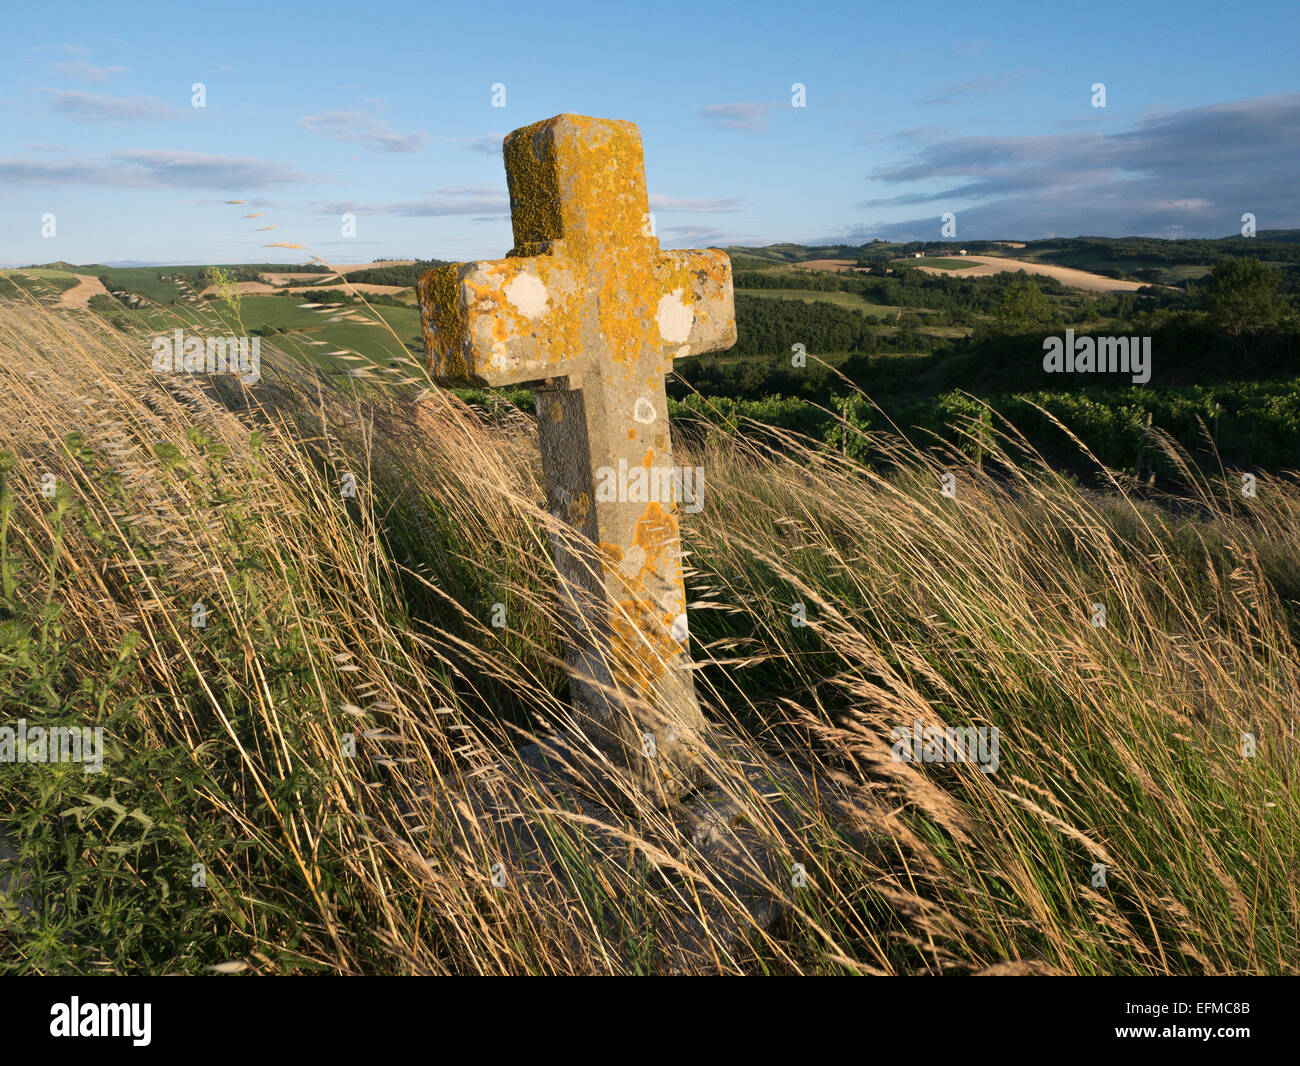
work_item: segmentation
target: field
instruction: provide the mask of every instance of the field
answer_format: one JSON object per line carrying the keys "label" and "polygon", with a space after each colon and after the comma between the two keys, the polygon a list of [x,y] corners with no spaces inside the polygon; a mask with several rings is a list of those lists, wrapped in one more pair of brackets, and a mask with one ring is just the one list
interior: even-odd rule
{"label": "field", "polygon": [[203,267],[177,267],[170,270],[151,268],[106,268],[99,272],[107,277],[109,289],[137,293],[155,303],[170,306],[194,291],[192,283],[201,275]]}
{"label": "field", "polygon": [[[964,261],[972,277],[988,276],[996,273],[1024,271],[1028,273],[1052,278],[1072,288],[1098,292],[1133,292],[1143,287],[1144,283],[1114,279],[1084,270],[1030,260],[996,256],[971,255]],[[953,269],[950,267],[931,266],[922,259],[914,261],[919,269]]]}
{"label": "field", "polygon": [[795,299],[811,303],[830,303],[865,313],[891,317],[900,311],[899,307],[873,303],[853,294],[840,292],[806,289],[782,288],[780,289],[760,289],[744,290],[746,294],[762,298],[781,299]]}
{"label": "field", "polygon": [[[359,366],[388,366],[394,359],[407,359],[421,344],[418,309],[413,305],[342,306],[313,303],[312,291],[339,290],[343,283],[309,287],[303,292],[288,293],[259,285],[254,293],[241,292],[238,311],[223,299],[202,299],[203,294],[219,298],[220,288],[207,282],[206,267],[112,268],[94,266],[74,269],[36,268],[0,272],[0,281],[7,280],[46,304],[60,302],[66,306],[79,290],[78,275],[105,276],[122,301],[105,294],[96,285],[89,290],[89,310],[115,323],[121,330],[138,330],[153,334],[196,324],[225,333],[277,336],[279,345],[310,364],[331,371],[357,374]],[[395,286],[361,285],[359,290],[404,296],[407,291]],[[311,280],[331,276],[315,273],[301,275]]]}
{"label": "field", "polygon": [[0,270],[0,295],[11,296],[20,291],[45,300],[56,299],[78,285],[77,278],[71,271],[47,268],[23,268],[19,269]]}
{"label": "field", "polygon": [[[682,383],[669,387],[675,400],[685,399],[694,388],[737,401],[750,411],[767,411],[764,397],[774,393],[812,407],[797,414],[782,406],[780,418],[823,436],[837,432],[824,412],[846,402],[842,381],[811,372],[800,379],[780,371],[783,337],[799,337],[818,363],[847,374],[893,417],[929,433],[941,431],[957,392],[965,390],[1018,411],[1029,394],[1059,395],[1050,382],[1015,368],[1036,366],[1039,360],[1029,350],[1008,363],[1003,350],[976,356],[977,338],[1001,329],[995,300],[979,296],[1023,266],[1051,271],[1069,283],[1078,279],[1058,266],[1069,259],[1095,268],[1082,276],[1087,287],[1047,287],[1047,304],[1060,325],[1070,323],[1077,332],[1112,330],[1123,299],[1141,283],[1108,278],[1094,271],[1125,273],[1152,262],[1172,285],[1204,285],[1207,262],[1171,262],[1164,245],[1082,239],[1072,242],[970,242],[980,255],[944,256],[928,245],[926,258],[910,259],[910,245],[875,243],[858,250],[834,247],[817,254],[806,246],[786,245],[732,250],[739,306],[747,300],[737,349],[676,363]],[[121,268],[54,264],[34,270],[40,280],[22,283],[70,299],[77,274],[106,277],[119,298],[91,297],[89,310],[107,317],[121,330],[165,331],[187,321],[201,322],[213,312],[225,333],[250,331],[316,368],[349,375],[391,374],[422,347],[413,289],[396,284],[357,283],[378,303],[317,306],[310,291],[237,291],[271,282],[297,282],[293,289],[340,289],[339,275],[252,264],[226,266],[237,310],[202,266]],[[1087,414],[1088,443],[1110,462],[1135,462],[1143,435],[1136,423],[1171,406],[1106,394],[1110,421]],[[1234,428],[1228,437],[1236,462],[1285,462],[1291,439],[1285,430],[1252,438]],[[1239,391],[1222,417],[1225,426],[1274,425],[1278,414],[1264,393]],[[423,266],[402,262],[342,265],[341,273],[382,270],[377,279],[413,278]],[[1193,364],[1210,373],[1215,360],[1184,356],[1185,370],[1171,374],[1168,357],[1157,364],[1172,385],[1196,380]],[[1198,424],[1180,415],[1158,429],[1171,433],[1187,447],[1199,450]],[[943,288],[932,298],[906,280],[910,276],[949,277],[963,289]],[[761,325],[746,318],[757,303],[774,309]],[[1036,443],[1059,450],[1057,435],[1042,427]],[[1212,254],[1214,241],[1189,249]],[[1097,291],[1110,286],[1128,291],[1114,294]],[[880,360],[863,370],[864,356]],[[853,263],[872,267],[848,272]]]}
{"label": "field", "polygon": [[[418,309],[375,304],[372,308],[312,306],[309,297],[245,296],[241,301],[241,317],[246,324],[257,323],[257,328],[285,333],[317,348],[330,347],[366,353],[381,362],[388,358],[408,357],[410,350],[403,350],[391,334],[395,332],[402,345],[422,345]],[[375,322],[387,323],[392,332]]]}
{"label": "field", "polygon": [[852,259],[811,259],[798,262],[794,265],[802,269],[838,271],[855,268],[856,262]]}

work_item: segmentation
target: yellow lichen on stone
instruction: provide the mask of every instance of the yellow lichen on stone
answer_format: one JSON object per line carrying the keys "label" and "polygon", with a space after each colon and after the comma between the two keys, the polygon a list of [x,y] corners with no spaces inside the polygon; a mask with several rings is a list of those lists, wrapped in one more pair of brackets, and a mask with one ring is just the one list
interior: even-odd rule
{"label": "yellow lichen on stone", "polygon": [[511,206],[512,226],[516,250],[564,237],[562,218],[560,213],[559,172],[557,167],[553,124],[555,119],[537,122],[517,130],[506,137],[503,148]]}
{"label": "yellow lichen on stone", "polygon": [[[505,260],[440,268],[427,273],[419,288],[426,342],[435,376],[444,383],[513,384],[563,375],[567,362],[590,350],[629,374],[648,357],[654,363],[734,344],[735,334],[730,262],[721,250],[660,252],[657,239],[649,235],[644,168],[639,132],[633,123],[562,114],[512,132],[504,143],[515,244]],[[524,311],[505,295],[523,279],[537,300]]]}
{"label": "yellow lichen on stone", "polygon": [[417,285],[423,334],[430,359],[430,369],[435,378],[450,380],[468,378],[468,373],[464,354],[465,320],[464,308],[460,303],[458,279],[462,263],[433,268],[421,275]]}
{"label": "yellow lichen on stone", "polygon": [[585,523],[591,508],[591,500],[587,493],[581,492],[568,506],[568,521],[575,526],[580,526]]}
{"label": "yellow lichen on stone", "polygon": [[[651,233],[640,133],[632,123],[564,114],[514,131],[504,142],[515,244],[504,259],[431,270],[421,280],[419,291],[426,344],[439,381],[496,385],[545,383],[538,392],[538,427],[550,493],[569,502],[559,514],[594,540],[604,598],[591,630],[608,633],[608,643],[571,649],[573,663],[610,662],[615,686],[651,704],[653,713],[632,712],[638,728],[627,752],[637,753],[643,730],[672,722],[676,737],[704,729],[685,659],[685,600],[677,503],[663,495],[610,498],[594,486],[606,470],[631,468],[643,485],[662,486],[655,463],[673,469],[663,377],[673,358],[728,347],[736,341],[731,263],[723,251],[662,251]],[[585,707],[595,723],[606,723],[608,700],[574,671],[575,707]],[[660,738],[659,768],[643,772],[675,777],[676,741]],[[580,403],[571,391],[563,404],[553,397],[562,389],[580,390]],[[587,581],[568,569],[561,569],[565,581]]]}
{"label": "yellow lichen on stone", "polygon": [[[636,575],[629,576],[619,573],[622,595],[613,619],[611,656],[616,680],[628,686],[645,700],[652,700],[655,686],[665,667],[681,650],[681,645],[669,631],[674,615],[661,613],[658,589],[682,590],[682,579],[676,549],[679,542],[678,522],[672,507],[666,509],[657,502],[649,502],[634,528],[633,543],[644,552],[644,561]],[[681,606],[684,611],[684,593]]]}

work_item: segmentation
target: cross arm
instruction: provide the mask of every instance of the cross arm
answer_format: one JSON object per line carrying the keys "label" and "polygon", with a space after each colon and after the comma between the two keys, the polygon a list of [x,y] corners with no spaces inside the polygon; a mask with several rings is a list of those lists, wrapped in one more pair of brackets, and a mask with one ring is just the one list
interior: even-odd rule
{"label": "cross arm", "polygon": [[543,255],[466,263],[454,263],[424,272],[417,284],[423,336],[433,378],[440,384],[494,386],[531,383],[567,374],[581,349],[581,293],[579,281],[558,257]]}
{"label": "cross arm", "polygon": [[658,252],[655,261],[655,271],[660,293],[657,310],[659,333],[665,350],[670,358],[729,348],[737,342],[732,273],[729,257],[719,249]]}

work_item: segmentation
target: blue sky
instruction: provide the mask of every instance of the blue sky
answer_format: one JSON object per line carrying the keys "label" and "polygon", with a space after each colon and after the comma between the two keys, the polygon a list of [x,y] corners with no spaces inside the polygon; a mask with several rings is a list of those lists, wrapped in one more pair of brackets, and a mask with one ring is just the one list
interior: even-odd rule
{"label": "blue sky", "polygon": [[[956,214],[958,239],[1099,235],[1222,236],[1237,231],[1249,211],[1261,229],[1300,227],[1299,5],[1293,3],[787,3],[459,3],[165,5],[117,0],[110,5],[71,4],[8,15],[0,94],[0,264],[113,262],[188,263],[304,260],[309,253],[266,246],[276,240],[301,244],[334,263],[377,257],[496,258],[512,245],[499,138],[510,130],[565,111],[636,121],[642,130],[652,211],[664,247],[938,238],[942,213]],[[342,236],[342,213],[356,215],[356,237]],[[792,107],[793,84],[806,85],[806,107]],[[1106,107],[1093,107],[1093,84],[1105,84]],[[192,107],[193,84],[205,87],[206,107]],[[505,107],[492,106],[496,84],[505,85]],[[41,236],[45,215],[54,215],[54,236]]]}

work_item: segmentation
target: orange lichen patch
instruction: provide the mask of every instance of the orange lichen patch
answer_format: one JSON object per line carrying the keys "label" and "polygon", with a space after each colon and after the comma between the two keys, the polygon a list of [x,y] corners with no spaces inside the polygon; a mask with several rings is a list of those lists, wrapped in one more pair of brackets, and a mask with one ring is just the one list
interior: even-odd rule
{"label": "orange lichen patch", "polygon": [[607,542],[600,542],[598,546],[601,556],[616,564],[622,561],[624,554],[623,550],[619,545]]}
{"label": "orange lichen patch", "polygon": [[689,304],[695,303],[699,298],[700,287],[697,272],[693,267],[693,260],[704,253],[693,253],[669,252],[658,255],[655,261],[655,270],[657,285],[662,291],[669,292],[680,291],[683,302]]}
{"label": "orange lichen patch", "polygon": [[617,681],[630,689],[647,702],[655,702],[656,687],[664,672],[665,666],[682,647],[658,621],[655,601],[646,595],[621,600],[611,627],[613,672]]}
{"label": "orange lichen patch", "polygon": [[638,291],[631,287],[639,284],[638,278],[611,274],[605,277],[599,291],[597,303],[600,338],[607,357],[614,362],[630,368],[640,361],[647,334],[646,308],[641,301],[629,298],[629,293]]}
{"label": "orange lichen patch", "polygon": [[605,357],[629,367],[639,361],[646,346],[651,296],[657,297],[653,262],[658,243],[644,234],[646,195],[640,139],[635,126],[627,122],[601,121],[581,116],[561,115],[511,135],[506,154],[515,224],[516,246],[563,239],[567,257],[581,264],[588,292],[594,293],[595,319]]}
{"label": "orange lichen patch", "polygon": [[659,556],[667,546],[676,541],[678,534],[678,522],[670,510],[665,510],[658,501],[652,501],[647,504],[642,516],[635,523],[633,536],[634,542],[646,552],[646,568],[653,568]]}
{"label": "orange lichen patch", "polygon": [[[649,268],[650,239],[643,231],[647,202],[640,135],[634,123],[596,120],[578,116],[566,116],[574,135],[565,138],[559,156],[567,166],[562,186],[567,203],[566,220],[582,225],[587,258],[608,268],[635,248],[635,258],[648,260],[642,269]],[[629,291],[645,291],[636,286],[629,286]],[[618,263],[625,268],[632,264]]]}
{"label": "orange lichen patch", "polygon": [[635,439],[637,434],[635,428],[629,428],[627,432],[627,439],[630,441]]}
{"label": "orange lichen patch", "polygon": [[655,451],[652,449],[647,449],[643,457],[642,465],[645,469],[649,470],[652,466],[655,455]]}

